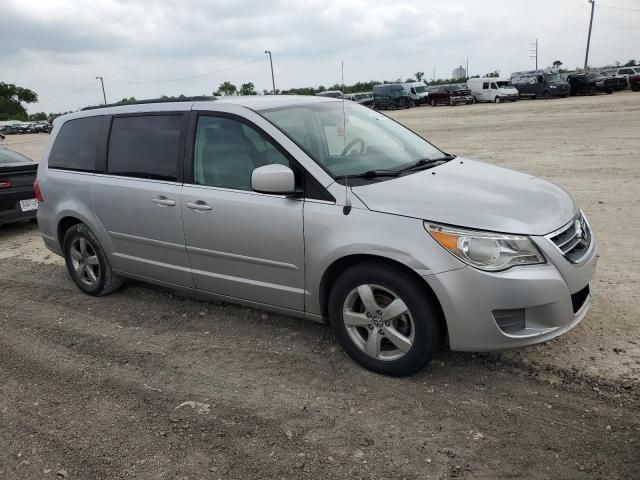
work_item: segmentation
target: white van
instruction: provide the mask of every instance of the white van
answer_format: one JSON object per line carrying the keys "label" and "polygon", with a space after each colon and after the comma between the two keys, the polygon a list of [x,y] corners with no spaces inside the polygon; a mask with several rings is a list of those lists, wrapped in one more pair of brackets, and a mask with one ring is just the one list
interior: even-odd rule
{"label": "white van", "polygon": [[490,77],[486,78],[470,78],[467,82],[467,86],[474,98],[474,103],[479,102],[492,102],[499,103],[503,101],[515,101],[519,99],[519,93],[508,78]]}
{"label": "white van", "polygon": [[420,105],[428,103],[428,94],[427,85],[423,82],[410,82],[408,83],[403,83],[402,85],[405,90],[410,97],[414,105]]}

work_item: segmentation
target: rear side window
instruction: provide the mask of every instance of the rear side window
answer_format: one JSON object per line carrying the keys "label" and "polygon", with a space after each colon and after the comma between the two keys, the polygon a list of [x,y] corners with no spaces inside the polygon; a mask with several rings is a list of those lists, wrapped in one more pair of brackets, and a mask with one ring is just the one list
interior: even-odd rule
{"label": "rear side window", "polygon": [[181,135],[183,127],[183,117],[180,113],[175,115],[149,115],[125,117],[115,117],[112,123],[108,149],[107,172],[111,174],[141,178],[176,181],[180,152],[182,148]]}
{"label": "rear side window", "polygon": [[50,154],[48,163],[49,167],[54,168],[83,171],[96,171],[96,154],[101,138],[101,134],[105,120],[105,116],[95,116],[78,119],[68,121],[63,124],[61,129],[56,138]]}

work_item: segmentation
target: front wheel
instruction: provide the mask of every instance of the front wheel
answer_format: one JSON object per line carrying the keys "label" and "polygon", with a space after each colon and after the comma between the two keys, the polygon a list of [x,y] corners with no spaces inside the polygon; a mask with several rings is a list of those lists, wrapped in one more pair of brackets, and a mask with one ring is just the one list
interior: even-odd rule
{"label": "front wheel", "polygon": [[494,100],[494,102],[498,104],[499,103],[501,103],[502,99],[498,96],[496,96]]}
{"label": "front wheel", "polygon": [[66,233],[63,241],[65,261],[70,276],[81,291],[91,296],[102,296],[113,292],[119,288],[123,282],[122,278],[113,273],[111,264],[94,233],[85,224],[78,224],[71,227]]}
{"label": "front wheel", "polygon": [[404,376],[412,374],[426,366],[441,348],[444,332],[437,308],[417,280],[399,268],[371,262],[358,265],[344,272],[334,284],[329,297],[329,311],[332,327],[338,341],[349,356],[363,367],[375,372],[392,376]]}

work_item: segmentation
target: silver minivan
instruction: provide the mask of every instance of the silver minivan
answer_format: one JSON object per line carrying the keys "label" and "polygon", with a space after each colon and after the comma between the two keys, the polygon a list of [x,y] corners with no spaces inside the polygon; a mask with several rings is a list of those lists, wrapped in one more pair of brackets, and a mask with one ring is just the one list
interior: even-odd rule
{"label": "silver minivan", "polygon": [[339,343],[356,362],[373,371],[396,376],[408,375],[425,366],[445,343],[457,351],[488,351],[522,347],[551,339],[575,327],[586,316],[591,300],[590,284],[597,261],[597,246],[587,219],[567,192],[553,183],[525,174],[445,153],[412,131],[380,113],[351,102],[327,98],[291,96],[258,96],[142,103],[98,108],[58,117],[37,175],[38,221],[46,247],[65,258],[70,277],[87,295],[111,294],[127,278],[331,324]]}

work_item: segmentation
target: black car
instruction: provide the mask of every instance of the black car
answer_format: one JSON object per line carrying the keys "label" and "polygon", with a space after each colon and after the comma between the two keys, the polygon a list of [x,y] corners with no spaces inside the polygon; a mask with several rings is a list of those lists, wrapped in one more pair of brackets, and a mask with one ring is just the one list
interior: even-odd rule
{"label": "black car", "polygon": [[35,219],[38,205],[33,187],[38,165],[30,159],[10,149],[0,147],[0,225],[19,221]]}
{"label": "black car", "polygon": [[412,104],[412,99],[401,84],[382,84],[373,87],[373,105],[375,109],[383,109],[383,108],[395,110],[397,108],[410,108]]}
{"label": "black car", "polygon": [[594,95],[597,93],[605,93],[609,94],[616,90],[617,80],[613,77],[607,76],[603,76],[597,73],[587,73],[583,72],[569,75],[567,79],[570,86],[570,95]]}

